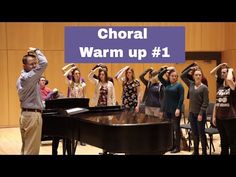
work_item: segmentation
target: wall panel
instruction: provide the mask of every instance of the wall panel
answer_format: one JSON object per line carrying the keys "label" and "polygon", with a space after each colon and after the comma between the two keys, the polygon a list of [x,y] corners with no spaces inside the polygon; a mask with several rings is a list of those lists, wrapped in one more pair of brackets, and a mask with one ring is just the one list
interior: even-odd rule
{"label": "wall panel", "polygon": [[202,23],[202,46],[201,51],[223,51],[225,48],[225,24],[223,23]]}
{"label": "wall panel", "polygon": [[0,26],[0,49],[7,49],[6,42],[6,23],[2,23],[1,21]]}
{"label": "wall panel", "polygon": [[201,44],[202,38],[201,39],[202,32],[201,23],[185,23],[185,32],[186,36],[185,34],[186,40],[185,38],[186,44],[185,43],[186,47],[185,46],[186,51],[201,51],[201,46],[202,48]]}
{"label": "wall panel", "polygon": [[43,49],[43,23],[7,23],[7,46],[8,50],[14,49],[18,49],[27,50],[29,46],[30,47],[34,47],[38,48]]}
{"label": "wall panel", "polygon": [[232,49],[236,49],[236,39],[235,41],[236,37],[236,23],[226,23],[225,25],[226,29],[225,36],[226,46],[226,50]]}
{"label": "wall panel", "polygon": [[[222,62],[226,63],[235,70],[236,70],[236,50],[226,50],[228,51],[224,51],[222,54]],[[235,71],[234,72],[235,74]]]}
{"label": "wall panel", "polygon": [[56,88],[61,92],[62,92],[64,96],[67,96],[67,83],[65,78],[64,77],[61,69],[64,65],[64,52],[62,51],[45,51],[44,53],[48,61],[48,65],[46,69],[44,74],[49,81],[48,87],[52,89],[55,88]]}
{"label": "wall panel", "polygon": [[64,27],[67,26],[76,26],[76,23],[44,23],[43,26],[44,33],[43,34],[43,39],[44,49],[47,50],[64,50]]}
{"label": "wall panel", "polygon": [[1,50],[0,53],[0,67],[1,83],[0,102],[0,114],[1,112],[0,121],[0,127],[4,126],[8,126],[8,116],[9,118],[8,111],[9,111],[8,104],[9,106],[8,97],[9,88],[8,85],[8,69],[7,64],[8,66],[7,55],[7,51],[5,50]]}

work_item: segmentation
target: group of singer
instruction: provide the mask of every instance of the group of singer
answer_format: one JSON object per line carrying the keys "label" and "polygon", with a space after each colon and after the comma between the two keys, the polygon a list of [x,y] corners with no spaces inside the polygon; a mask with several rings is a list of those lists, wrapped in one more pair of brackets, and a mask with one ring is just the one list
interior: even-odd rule
{"label": "group of singer", "polygon": [[[202,155],[207,155],[207,142],[205,133],[206,117],[206,111],[209,104],[209,92],[207,80],[200,66],[194,62],[179,74],[174,66],[163,66],[157,70],[149,68],[139,75],[140,82],[135,76],[135,72],[132,67],[126,66],[117,72],[114,78],[119,81],[122,88],[122,105],[125,110],[139,113],[143,104],[145,114],[155,117],[161,121],[170,121],[173,126],[173,146],[170,153],[175,153],[180,152],[180,143],[181,137],[180,122],[183,109],[184,93],[184,87],[179,81],[179,75],[183,82],[187,85],[188,89],[187,99],[189,99],[189,119],[193,135],[194,147],[193,155],[199,155],[199,142],[201,142],[202,151]],[[34,48],[29,48],[28,53],[22,58],[23,69],[17,83],[17,89],[21,105],[20,127],[22,140],[22,154],[39,154],[42,126],[42,111],[44,107],[44,101],[48,99],[54,99],[60,96],[57,89],[51,89],[46,86],[48,82],[42,75],[47,66],[47,60],[43,53],[38,49]],[[210,72],[216,77],[217,85],[216,99],[213,114],[212,123],[219,130],[220,136],[221,154],[236,154],[236,93],[235,88],[236,84],[233,69],[226,63],[221,63]],[[88,80],[95,85],[95,90],[91,101],[93,106],[112,106],[117,105],[113,78],[108,76],[108,67],[103,64],[97,64],[88,75]],[[75,64],[71,63],[62,68],[63,74],[67,81],[68,86],[67,97],[74,98],[86,98],[86,79],[81,77],[81,72]],[[140,80],[146,87],[143,95],[141,90]]]}

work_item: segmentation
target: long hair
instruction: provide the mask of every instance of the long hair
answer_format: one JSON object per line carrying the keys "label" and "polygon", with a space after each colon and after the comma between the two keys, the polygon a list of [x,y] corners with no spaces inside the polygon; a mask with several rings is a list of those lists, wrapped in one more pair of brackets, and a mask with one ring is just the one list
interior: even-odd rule
{"label": "long hair", "polygon": [[135,76],[133,68],[128,68],[125,72],[125,76],[126,82],[129,80],[127,76],[128,71],[130,70],[132,73],[132,80],[136,79],[135,78]]}
{"label": "long hair", "polygon": [[106,69],[99,69],[98,75],[98,79],[100,83],[101,81],[100,76],[101,72],[104,72],[105,77],[105,81],[107,84],[108,80],[108,76],[107,71]]}
{"label": "long hair", "polygon": [[72,81],[75,82],[74,74],[76,70],[77,71],[80,73],[80,70],[77,68],[75,68],[72,72]]}
{"label": "long hair", "polygon": [[[70,83],[70,87],[73,88],[74,88],[75,82],[74,74],[76,70],[77,71],[80,73],[80,70],[78,68],[74,68],[76,69],[72,70],[71,75],[72,73],[72,82]],[[80,84],[80,79],[79,82]]]}

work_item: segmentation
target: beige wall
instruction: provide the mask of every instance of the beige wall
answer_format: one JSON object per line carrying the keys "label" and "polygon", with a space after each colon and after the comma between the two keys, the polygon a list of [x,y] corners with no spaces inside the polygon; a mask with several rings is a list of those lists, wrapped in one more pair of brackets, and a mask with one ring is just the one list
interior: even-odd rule
{"label": "beige wall", "polygon": [[[0,110],[1,114],[0,119],[0,126],[8,127],[11,126],[18,126],[18,122],[20,110],[18,96],[16,90],[16,81],[22,68],[21,58],[30,46],[42,49],[46,56],[49,62],[48,67],[45,74],[49,81],[49,87],[53,88],[56,87],[66,95],[66,91],[67,87],[65,79],[62,75],[61,68],[65,65],[64,60],[64,26],[111,26],[115,25],[124,26],[185,26],[186,32],[186,51],[223,51],[223,59],[235,68],[236,68],[236,64],[233,60],[236,55],[236,40],[234,40],[234,34],[236,34],[236,23],[168,23],[160,22],[156,23],[152,22],[138,23],[134,22],[116,23],[111,22],[105,23],[91,23],[85,22],[87,23],[0,23],[0,73],[2,77],[2,86],[0,94]],[[87,96],[91,98],[95,87],[88,81],[87,76],[94,64],[78,64],[81,71],[82,75],[87,81]],[[126,64],[108,64],[109,74],[114,77],[115,73]],[[146,68],[150,66],[150,64],[130,64],[134,68],[137,76]],[[121,103],[121,87],[118,82],[115,81],[116,96],[119,103]],[[199,61],[201,66],[205,67],[204,72],[210,70],[216,63],[201,63],[205,61]],[[175,65],[179,71],[191,61],[187,61],[187,63]],[[152,64],[154,68],[158,69],[161,64]],[[211,93],[211,99],[214,99],[214,93]],[[210,85],[214,86],[214,81],[212,80]],[[142,90],[144,90],[144,86],[142,84]],[[216,90],[213,87],[212,90]]]}

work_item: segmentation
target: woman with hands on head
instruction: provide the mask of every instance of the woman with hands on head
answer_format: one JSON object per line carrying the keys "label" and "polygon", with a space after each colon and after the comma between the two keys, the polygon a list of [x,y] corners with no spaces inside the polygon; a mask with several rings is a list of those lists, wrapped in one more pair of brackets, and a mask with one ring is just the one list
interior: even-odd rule
{"label": "woman with hands on head", "polygon": [[[95,84],[95,92],[92,101],[95,106],[112,106],[116,105],[115,92],[114,86],[112,82],[108,80],[107,70],[106,70],[101,67],[96,67],[95,69],[91,70],[91,71],[88,76],[89,80],[94,84]],[[98,79],[94,78],[94,76],[97,70],[98,70]]]}
{"label": "woman with hands on head", "polygon": [[[180,125],[181,113],[184,97],[184,90],[183,85],[179,82],[178,81],[178,74],[175,68],[173,67],[169,67],[163,66],[158,76],[159,79],[161,83],[165,86],[164,109],[164,118],[173,123],[173,147],[171,151],[173,153],[181,152],[180,151]],[[166,74],[167,79],[162,78]]]}
{"label": "woman with hands on head", "polygon": [[[162,119],[162,112],[161,107],[163,106],[164,88],[164,87],[158,79],[157,74],[158,76],[159,71],[154,71],[152,67],[151,67],[147,69],[140,75],[140,79],[146,87],[145,92],[143,97],[143,101],[142,101],[145,106],[145,114],[157,117],[160,119]],[[148,72],[148,79],[149,80],[145,79],[145,74],[146,76]]]}
{"label": "woman with hands on head", "polygon": [[[116,73],[115,78],[116,79],[122,83],[123,90],[122,97],[122,104],[126,110],[131,111],[133,111],[137,113],[139,112],[139,108],[141,100],[141,94],[140,81],[136,79],[135,80],[135,76],[133,68],[129,67],[130,66],[126,66]],[[125,75],[123,78],[122,75],[125,74]]]}
{"label": "woman with hands on head", "polygon": [[78,68],[75,64],[71,63],[62,68],[63,74],[67,79],[68,87],[68,94],[67,96],[71,98],[85,98],[86,96],[86,84],[84,80],[81,76],[80,70]]}
{"label": "woman with hands on head", "polygon": [[220,64],[216,67],[209,73],[214,74],[215,74],[217,81],[217,85],[216,102],[214,108],[212,122],[217,128],[218,129],[220,134],[221,148],[221,155],[236,155],[236,100],[236,91],[235,86],[236,88],[235,78],[233,70],[233,68],[230,68],[227,63],[224,63]]}
{"label": "woman with hands on head", "polygon": [[[209,102],[209,94],[208,87],[204,84],[202,82],[203,74],[202,70],[198,67],[190,67],[184,71],[181,75],[182,79],[189,88],[189,118],[193,134],[194,146],[194,150],[193,155],[199,155],[199,138],[201,141],[202,149],[202,153],[203,155],[207,155],[207,149],[206,151],[207,143],[205,131],[206,117],[206,110],[208,106]],[[189,79],[188,75],[191,71],[192,79]]]}

